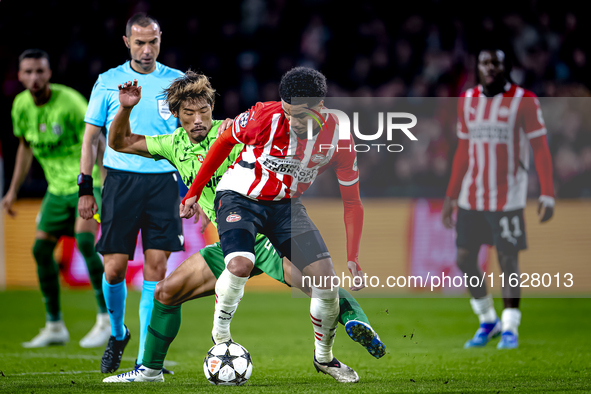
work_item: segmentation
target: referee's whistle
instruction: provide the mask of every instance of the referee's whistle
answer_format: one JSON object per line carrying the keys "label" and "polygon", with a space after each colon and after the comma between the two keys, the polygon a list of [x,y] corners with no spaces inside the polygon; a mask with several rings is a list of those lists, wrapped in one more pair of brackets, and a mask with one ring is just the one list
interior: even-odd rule
{"label": "referee's whistle", "polygon": [[101,223],[99,214],[97,213],[93,215],[93,217],[99,224]]}

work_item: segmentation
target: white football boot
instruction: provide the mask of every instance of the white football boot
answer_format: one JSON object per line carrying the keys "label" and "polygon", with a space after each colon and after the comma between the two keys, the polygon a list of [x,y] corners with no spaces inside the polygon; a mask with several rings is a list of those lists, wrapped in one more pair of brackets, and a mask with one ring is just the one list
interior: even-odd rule
{"label": "white football boot", "polygon": [[69,333],[65,326],[64,322],[60,320],[55,322],[46,322],[45,327],[41,329],[38,335],[34,337],[31,341],[22,343],[22,346],[26,348],[37,348],[46,347],[50,345],[65,345],[69,340]]}
{"label": "white football boot", "polygon": [[314,356],[314,365],[317,371],[329,375],[339,382],[344,383],[357,383],[359,380],[358,374],[354,370],[348,366],[342,363],[335,358],[333,358],[331,362],[327,363],[319,363]]}
{"label": "white football boot", "polygon": [[91,348],[104,347],[108,340],[111,334],[110,319],[108,313],[98,313],[97,316],[96,323],[88,333],[79,341],[79,345],[83,348]]}
{"label": "white football boot", "polygon": [[103,382],[108,383],[118,383],[141,382],[164,382],[164,378],[162,370],[159,371],[147,368],[140,365],[134,369],[128,372],[121,374],[111,376],[104,379],[103,378]]}

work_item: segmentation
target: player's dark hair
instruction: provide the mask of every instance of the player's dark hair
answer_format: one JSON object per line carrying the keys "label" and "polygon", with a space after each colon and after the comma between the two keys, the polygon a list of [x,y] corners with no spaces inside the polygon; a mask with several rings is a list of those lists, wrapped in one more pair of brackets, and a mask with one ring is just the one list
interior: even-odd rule
{"label": "player's dark hair", "polygon": [[40,59],[44,58],[48,61],[48,66],[50,65],[50,61],[48,53],[46,51],[39,49],[26,49],[19,57],[19,65],[25,59]]}
{"label": "player's dark hair", "polygon": [[504,74],[506,80],[511,83],[514,83],[510,75],[512,68],[512,62],[510,58],[511,55],[509,51],[502,47],[493,45],[489,45],[487,46],[483,46],[476,52],[475,73],[476,84],[481,84],[480,78],[480,74],[478,68],[479,61],[479,57],[482,52],[490,52],[495,53],[499,51],[503,52],[504,56],[503,63],[505,69]]}
{"label": "player's dark hair", "polygon": [[197,73],[189,69],[182,77],[176,78],[168,88],[164,90],[169,109],[172,112],[178,113],[183,102],[188,101],[192,103],[204,100],[213,107],[215,100],[215,91],[212,87],[209,80],[205,75]]}
{"label": "player's dark hair", "polygon": [[313,106],[317,104],[326,97],[327,89],[326,77],[320,71],[305,67],[295,67],[284,74],[280,81],[279,92],[281,99],[287,103],[292,105],[292,98],[315,98],[314,102],[307,102],[308,106]]}
{"label": "player's dark hair", "polygon": [[126,36],[129,37],[131,36],[131,30],[133,25],[137,25],[141,27],[146,27],[153,23],[155,23],[160,30],[160,25],[156,19],[142,12],[139,12],[130,17],[126,25]]}

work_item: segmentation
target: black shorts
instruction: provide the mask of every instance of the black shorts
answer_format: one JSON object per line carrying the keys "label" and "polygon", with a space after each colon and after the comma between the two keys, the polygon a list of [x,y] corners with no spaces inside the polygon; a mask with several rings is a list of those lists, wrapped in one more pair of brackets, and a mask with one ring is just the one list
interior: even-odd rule
{"label": "black shorts", "polygon": [[179,193],[176,173],[148,174],[134,173],[108,169],[102,193],[101,236],[97,244],[97,251],[103,255],[119,253],[129,255],[129,259],[133,260],[138,232],[141,229],[143,250],[152,249],[174,252],[184,250],[184,240],[181,221],[178,208],[180,203]]}
{"label": "black shorts", "polygon": [[456,226],[456,244],[458,248],[473,250],[479,248],[481,244],[495,245],[499,252],[511,253],[526,249],[527,247],[523,209],[505,212],[495,212],[468,210],[459,208]]}
{"label": "black shorts", "polygon": [[[321,259],[330,257],[325,244],[317,228],[309,217],[304,206],[299,199],[290,199],[279,201],[270,201],[252,200],[232,191],[221,191],[216,193],[215,208],[220,240],[225,232],[235,229],[244,229],[251,233],[254,238],[258,232],[266,235],[282,256],[292,260],[291,247],[301,249],[292,256],[306,261],[291,261],[297,266],[302,267]],[[237,250],[238,245],[221,245],[225,255]]]}

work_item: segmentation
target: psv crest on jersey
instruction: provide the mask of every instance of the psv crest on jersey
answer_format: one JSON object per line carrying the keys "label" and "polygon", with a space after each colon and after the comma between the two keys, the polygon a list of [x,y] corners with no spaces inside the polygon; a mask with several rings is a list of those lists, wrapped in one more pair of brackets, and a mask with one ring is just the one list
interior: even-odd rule
{"label": "psv crest on jersey", "polygon": [[158,112],[161,117],[165,120],[168,120],[172,114],[170,110],[169,109],[167,102],[163,99],[159,99],[158,101],[157,99],[158,107]]}

